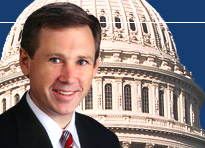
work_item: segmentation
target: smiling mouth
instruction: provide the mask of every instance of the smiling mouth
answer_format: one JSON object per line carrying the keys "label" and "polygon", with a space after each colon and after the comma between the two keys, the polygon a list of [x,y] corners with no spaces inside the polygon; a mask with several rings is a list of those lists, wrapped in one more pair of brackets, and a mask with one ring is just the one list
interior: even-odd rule
{"label": "smiling mouth", "polygon": [[57,90],[53,90],[56,92],[62,95],[71,95],[76,92],[72,91],[73,92],[68,92]]}

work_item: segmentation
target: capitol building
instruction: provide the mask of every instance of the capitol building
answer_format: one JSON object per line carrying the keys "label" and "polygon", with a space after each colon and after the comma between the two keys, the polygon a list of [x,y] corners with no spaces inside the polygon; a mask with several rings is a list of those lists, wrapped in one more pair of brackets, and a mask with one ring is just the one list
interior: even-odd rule
{"label": "capitol building", "polygon": [[201,130],[199,114],[204,101],[204,93],[200,86],[195,83],[190,72],[180,62],[172,34],[164,21],[156,10],[145,0],[34,0],[19,16],[8,35],[4,46],[0,64],[0,113],[4,112],[19,102],[25,91],[29,89],[29,79],[22,74],[19,62],[19,53],[22,30],[25,21],[32,12],[46,4],[56,2],[70,2],[76,4],[84,9],[87,13],[95,15],[101,23],[102,31],[102,36],[100,60],[99,68],[88,93],[84,100],[78,106],[77,111],[92,117],[104,125],[109,129],[116,133],[120,141],[122,148],[205,148],[205,131]]}

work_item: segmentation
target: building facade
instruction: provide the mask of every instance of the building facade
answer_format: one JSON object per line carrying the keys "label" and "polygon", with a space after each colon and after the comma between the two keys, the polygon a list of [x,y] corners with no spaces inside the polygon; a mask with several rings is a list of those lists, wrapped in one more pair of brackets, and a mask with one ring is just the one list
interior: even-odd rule
{"label": "building facade", "polygon": [[0,113],[4,112],[19,102],[25,91],[29,89],[29,80],[22,74],[18,60],[22,30],[25,20],[32,12],[46,4],[56,2],[69,2],[74,3],[83,8],[86,12],[94,15],[100,20],[102,29],[102,39],[99,69],[92,83],[90,90],[84,100],[80,104],[77,109],[78,112],[89,115],[103,124],[109,129],[116,133],[120,141],[123,148],[203,148],[205,144],[205,132],[201,129],[199,116],[200,110],[204,101],[204,92],[194,81],[190,72],[180,63],[173,37],[166,24],[156,10],[144,0],[44,0],[35,0],[21,13],[6,39],[0,66]]}

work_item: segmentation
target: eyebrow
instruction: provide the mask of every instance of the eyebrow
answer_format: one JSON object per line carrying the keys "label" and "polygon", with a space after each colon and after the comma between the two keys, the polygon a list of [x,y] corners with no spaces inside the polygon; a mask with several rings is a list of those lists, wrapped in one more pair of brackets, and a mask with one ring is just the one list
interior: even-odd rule
{"label": "eyebrow", "polygon": [[64,57],[64,55],[60,53],[52,53],[47,55],[44,57],[48,57],[55,56]]}
{"label": "eyebrow", "polygon": [[77,56],[78,59],[85,59],[93,61],[95,60],[90,56]]}
{"label": "eyebrow", "polygon": [[[77,55],[77,59],[86,59],[90,61],[94,62],[94,58],[93,58],[90,56],[79,55],[78,57]],[[55,56],[62,57],[66,58],[65,57],[63,54],[59,53],[52,53],[45,56],[46,57],[50,57]]]}

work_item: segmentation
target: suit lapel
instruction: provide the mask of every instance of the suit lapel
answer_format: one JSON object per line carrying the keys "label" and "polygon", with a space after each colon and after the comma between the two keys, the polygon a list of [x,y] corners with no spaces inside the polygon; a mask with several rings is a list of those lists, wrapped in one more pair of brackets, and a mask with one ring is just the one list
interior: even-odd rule
{"label": "suit lapel", "polygon": [[93,139],[91,134],[89,134],[91,129],[90,130],[89,126],[86,125],[90,123],[87,123],[87,119],[86,121],[85,118],[82,118],[82,115],[76,112],[76,118],[75,125],[76,123],[77,132],[78,134],[81,147],[82,148],[93,148]]}
{"label": "suit lapel", "polygon": [[28,148],[36,147],[41,148],[52,148],[52,145],[46,131],[33,112],[29,106],[26,100],[26,93],[25,93],[20,102],[17,104],[15,113],[14,113],[16,118],[18,131],[18,135],[19,139],[18,142],[20,146]]}

